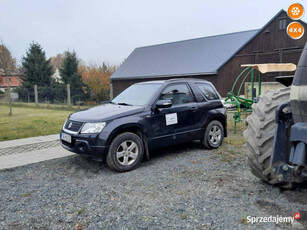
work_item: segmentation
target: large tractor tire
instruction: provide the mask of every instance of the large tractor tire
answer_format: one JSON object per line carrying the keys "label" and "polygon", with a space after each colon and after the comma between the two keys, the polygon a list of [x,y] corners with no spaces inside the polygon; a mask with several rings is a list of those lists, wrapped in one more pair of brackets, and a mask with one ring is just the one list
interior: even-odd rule
{"label": "large tractor tire", "polygon": [[[290,87],[286,88],[282,88],[275,90],[269,90],[266,94],[259,97],[259,101],[252,106],[253,111],[251,115],[247,117],[246,121],[248,126],[246,130],[243,133],[246,140],[246,149],[248,156],[248,163],[250,167],[253,174],[260,179],[269,183],[274,178],[270,175],[271,171],[269,170],[270,166],[270,162],[275,131],[277,125],[275,121],[275,112],[279,104],[291,101],[290,100]],[[288,188],[292,185],[288,184],[277,184],[281,187]]]}

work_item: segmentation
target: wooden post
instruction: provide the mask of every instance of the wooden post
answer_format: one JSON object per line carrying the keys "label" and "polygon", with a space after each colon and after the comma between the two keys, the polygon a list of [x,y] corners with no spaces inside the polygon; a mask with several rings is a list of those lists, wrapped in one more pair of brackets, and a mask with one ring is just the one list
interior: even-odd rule
{"label": "wooden post", "polygon": [[10,83],[10,79],[6,78],[8,79],[6,79],[8,84],[8,89],[9,101],[9,105],[10,111],[9,112],[9,116],[10,116],[14,115],[12,113],[12,105],[11,90]]}
{"label": "wooden post", "polygon": [[111,82],[110,87],[110,100],[114,99],[113,98],[113,86]]}
{"label": "wooden post", "polygon": [[38,96],[37,85],[34,85],[35,101],[35,104],[37,108],[38,106]]}
{"label": "wooden post", "polygon": [[70,90],[70,84],[67,84],[67,107],[70,108],[71,108],[71,96],[70,93],[71,95]]}
{"label": "wooden post", "polygon": [[30,101],[29,90],[26,88],[28,100],[28,103],[30,103]]}

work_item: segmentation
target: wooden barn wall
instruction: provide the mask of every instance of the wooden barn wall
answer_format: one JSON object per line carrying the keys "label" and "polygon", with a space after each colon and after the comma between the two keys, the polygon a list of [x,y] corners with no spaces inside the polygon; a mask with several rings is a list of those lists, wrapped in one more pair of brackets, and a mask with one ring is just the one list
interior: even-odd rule
{"label": "wooden barn wall", "polygon": [[[297,64],[303,48],[307,40],[307,32],[300,40],[294,40],[288,37],[286,30],[279,30],[279,19],[286,19],[287,26],[292,20],[288,18],[287,13],[283,12],[277,17],[240,51],[218,71],[218,77],[216,86],[222,96],[225,96],[231,89],[237,77],[244,68],[240,67],[240,64],[270,63],[292,63]],[[262,74],[262,81],[275,81],[274,77],[281,75],[293,75],[295,72],[286,72],[284,73],[270,73]],[[258,80],[258,71],[255,71],[255,75],[257,76],[256,80]],[[300,22],[305,25],[303,26],[307,29],[307,23]],[[239,87],[237,86],[235,90],[236,93]],[[243,88],[241,94],[245,93]],[[246,81],[250,81],[249,77]]]}

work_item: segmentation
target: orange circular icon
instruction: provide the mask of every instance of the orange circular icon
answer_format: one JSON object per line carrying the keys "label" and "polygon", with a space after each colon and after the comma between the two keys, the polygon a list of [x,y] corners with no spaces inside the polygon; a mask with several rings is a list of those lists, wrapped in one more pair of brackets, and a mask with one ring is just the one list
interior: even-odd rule
{"label": "orange circular icon", "polygon": [[298,3],[293,3],[295,4],[291,4],[288,8],[287,13],[290,18],[294,20],[298,20],[302,18],[304,14],[304,9],[302,5]]}
{"label": "orange circular icon", "polygon": [[300,39],[304,34],[304,28],[300,23],[296,22],[293,22],[289,24],[287,28],[287,33],[289,37],[296,40],[296,39]]}

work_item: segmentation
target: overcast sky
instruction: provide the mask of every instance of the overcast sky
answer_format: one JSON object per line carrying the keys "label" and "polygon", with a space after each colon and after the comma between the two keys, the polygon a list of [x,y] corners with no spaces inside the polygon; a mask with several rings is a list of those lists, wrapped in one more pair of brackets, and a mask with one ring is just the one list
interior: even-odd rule
{"label": "overcast sky", "polygon": [[[66,50],[75,50],[80,58],[87,62],[99,63],[103,61],[113,64],[119,64],[137,47],[227,33],[261,28],[266,23],[281,9],[286,9],[291,3],[298,2],[305,3],[301,1],[273,0],[151,0],[0,0],[1,11],[0,16],[0,38],[10,49],[19,62],[32,40],[38,42],[46,52],[48,57],[53,56]],[[306,21],[306,12],[302,20]]]}

